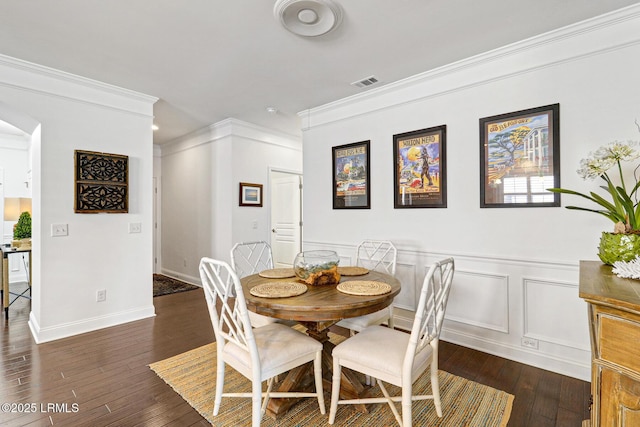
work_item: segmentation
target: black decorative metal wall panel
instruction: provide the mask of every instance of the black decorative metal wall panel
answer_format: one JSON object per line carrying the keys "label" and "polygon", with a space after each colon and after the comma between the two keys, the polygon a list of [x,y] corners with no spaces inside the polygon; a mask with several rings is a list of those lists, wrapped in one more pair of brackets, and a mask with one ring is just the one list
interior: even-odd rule
{"label": "black decorative metal wall panel", "polygon": [[75,213],[128,213],[128,156],[87,151],[75,150]]}

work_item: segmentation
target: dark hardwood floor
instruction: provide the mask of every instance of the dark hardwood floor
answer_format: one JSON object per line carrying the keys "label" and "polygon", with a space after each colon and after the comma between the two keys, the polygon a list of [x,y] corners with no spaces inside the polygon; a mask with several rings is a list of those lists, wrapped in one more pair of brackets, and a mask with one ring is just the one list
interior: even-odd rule
{"label": "dark hardwood floor", "polygon": [[[33,341],[27,324],[30,306],[28,300],[20,300],[11,306],[9,322],[2,315],[0,403],[9,404],[22,412],[0,412],[0,425],[5,426],[205,426],[210,425],[177,394],[148,368],[149,364],[209,343],[215,339],[201,289],[154,298],[156,317],[39,345]],[[516,395],[509,427],[580,427],[582,420],[588,418],[589,383],[525,365],[441,341],[440,352],[440,369],[500,389]]]}

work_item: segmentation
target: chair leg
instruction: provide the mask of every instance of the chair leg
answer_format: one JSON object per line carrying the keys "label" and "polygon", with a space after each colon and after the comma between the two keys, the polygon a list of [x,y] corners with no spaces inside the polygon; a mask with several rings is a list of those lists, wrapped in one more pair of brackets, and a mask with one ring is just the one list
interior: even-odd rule
{"label": "chair leg", "polygon": [[438,368],[437,363],[432,362],[431,367],[431,384],[434,403],[438,417],[442,417],[442,412],[440,396],[439,389]]}
{"label": "chair leg", "polygon": [[334,357],[333,366],[333,370],[332,387],[330,408],[329,421],[329,425],[334,423],[337,410],[338,403],[340,390],[341,368],[339,361],[336,357]]}
{"label": "chair leg", "polygon": [[315,358],[314,363],[314,372],[316,388],[317,398],[321,414],[325,414],[326,412],[324,398],[323,390],[322,367],[322,351],[318,351]]}
{"label": "chair leg", "polygon": [[[380,388],[383,395],[387,400],[387,402],[397,421],[400,427],[404,427],[403,423],[403,419],[398,412],[392,399],[382,381],[376,378],[377,383]],[[404,409],[403,414],[404,416]]]}
{"label": "chair leg", "polygon": [[402,427],[412,427],[412,385],[409,381],[409,384],[405,384],[402,388]]}
{"label": "chair leg", "polygon": [[252,378],[252,398],[251,396],[252,403],[252,427],[260,427],[262,416],[261,406],[262,400],[262,384],[259,378]]}
{"label": "chair leg", "polygon": [[224,383],[225,371],[225,364],[221,354],[218,354],[217,363],[216,389],[215,395],[213,415],[214,417],[218,415],[221,403],[222,396]]}
{"label": "chair leg", "polygon": [[264,416],[265,412],[266,412],[266,408],[270,398],[269,393],[270,395],[274,382],[275,384],[275,378],[277,378],[277,376],[269,379],[267,389],[265,393],[261,408],[261,417]]}

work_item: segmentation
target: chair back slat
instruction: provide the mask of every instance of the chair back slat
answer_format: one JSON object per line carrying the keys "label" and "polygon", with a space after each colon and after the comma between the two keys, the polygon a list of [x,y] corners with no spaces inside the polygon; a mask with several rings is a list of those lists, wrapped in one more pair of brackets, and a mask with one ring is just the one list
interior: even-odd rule
{"label": "chair back slat", "polygon": [[247,242],[237,243],[231,250],[231,263],[238,277],[242,278],[259,272],[264,270],[273,269],[272,251],[270,245],[264,241]]}
{"label": "chair back slat", "polygon": [[420,351],[426,346],[439,339],[453,278],[455,268],[453,258],[447,258],[432,265],[427,273],[424,280],[412,329],[409,347],[407,351],[407,358],[413,360],[413,356]]}
{"label": "chair back slat", "polygon": [[391,241],[364,240],[357,246],[356,261],[356,265],[375,271],[386,273],[391,275],[395,275],[396,270],[397,250]]}
{"label": "chair back slat", "polygon": [[206,299],[217,342],[222,345],[227,342],[232,342],[247,351],[255,351],[251,347],[255,347],[255,343],[244,296],[238,276],[226,262],[202,257],[199,268]]}

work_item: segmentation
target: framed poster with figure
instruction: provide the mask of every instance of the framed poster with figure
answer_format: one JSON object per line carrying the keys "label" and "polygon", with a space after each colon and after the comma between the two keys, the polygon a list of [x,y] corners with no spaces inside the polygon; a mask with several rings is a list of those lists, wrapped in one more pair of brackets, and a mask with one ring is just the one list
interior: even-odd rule
{"label": "framed poster with figure", "polygon": [[394,165],[394,208],[447,208],[446,155],[446,125],[442,125],[425,129],[393,135]]}
{"label": "framed poster with figure", "polygon": [[332,147],[333,170],[332,174],[333,178],[333,209],[370,209],[370,140],[340,146]]}

